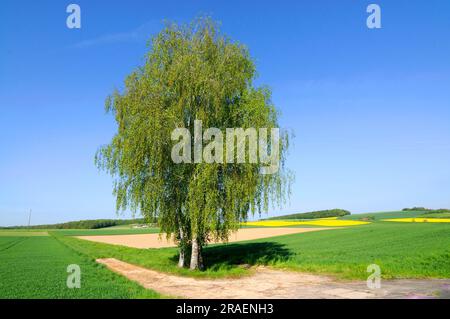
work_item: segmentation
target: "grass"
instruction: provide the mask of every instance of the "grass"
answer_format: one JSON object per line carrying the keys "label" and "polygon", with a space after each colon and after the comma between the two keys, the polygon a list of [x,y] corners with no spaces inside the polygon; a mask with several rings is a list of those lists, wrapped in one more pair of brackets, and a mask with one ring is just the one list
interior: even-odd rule
{"label": "grass", "polygon": [[[144,288],[108,270],[101,265],[97,264],[89,258],[70,249],[51,236],[21,236],[17,237],[11,236],[1,236],[0,241],[0,298],[158,298],[162,296],[157,293]],[[68,275],[66,267],[71,264],[78,264],[81,269],[81,289],[69,289],[66,283]]]}
{"label": "grass", "polygon": [[48,231],[45,229],[31,229],[13,228],[0,228],[0,236],[3,236],[8,234],[9,233],[19,232],[22,233],[39,233],[43,232],[45,233]]}
{"label": "grass", "polygon": [[26,236],[24,237],[41,236],[48,236],[48,233],[45,231],[23,231],[19,230],[15,231],[16,230],[6,231],[0,230],[0,236],[3,237],[10,236],[15,237],[19,237]]}
{"label": "grass", "polygon": [[49,230],[49,231],[67,236],[81,236],[110,235],[118,235],[139,234],[143,234],[158,233],[160,228],[140,228],[136,229],[130,228],[122,228],[108,227],[110,228],[98,229],[90,229],[86,230],[86,229],[81,230],[71,229]]}
{"label": "grass", "polygon": [[292,258],[283,263],[276,263],[276,266],[311,272],[335,274],[339,277],[351,279],[367,279],[367,266],[373,263],[378,264],[382,270],[383,278],[450,278],[450,225],[433,224],[373,223],[374,224],[331,231],[324,231],[313,233],[308,233],[301,237],[287,236],[276,241],[292,253]]}
{"label": "grass", "polygon": [[[93,242],[71,237],[72,235],[113,234],[157,232],[157,229],[56,230],[48,231],[48,236],[35,236],[46,234],[46,231],[0,231],[0,298],[157,298],[162,296],[153,291],[145,289],[96,263],[94,259],[112,257],[151,269],[184,276],[215,278],[234,277],[251,274],[254,268],[247,265],[267,265],[278,268],[334,275],[337,279],[354,279],[365,280],[368,274],[366,270],[369,264],[380,265],[383,278],[450,278],[450,225],[443,223],[398,223],[384,222],[379,219],[419,216],[422,212],[387,212],[376,214],[363,214],[374,216],[373,223],[359,226],[274,237],[244,242],[210,245],[204,249],[205,271],[193,271],[186,269],[177,268],[177,248],[149,249],[138,249]],[[66,269],[69,264],[79,264],[82,271],[82,289],[67,289],[66,284],[67,274]],[[341,219],[358,219],[362,215],[352,215]]]}
{"label": "grass", "polygon": [[48,236],[48,232],[56,233],[67,236],[81,236],[88,235],[86,236],[105,235],[119,235],[138,234],[142,234],[159,233],[159,228],[142,228],[135,229],[128,227],[116,227],[108,227],[110,228],[96,229],[44,229],[40,230],[36,229],[0,229],[0,237],[9,236]]}
{"label": "grass", "polygon": [[445,219],[441,218],[424,218],[417,217],[413,218],[403,218],[387,219],[383,219],[382,221],[391,222],[395,222],[414,223],[450,223],[450,219],[448,218]]}
{"label": "grass", "polygon": [[344,220],[362,220],[369,217],[373,217],[373,220],[378,221],[382,219],[405,218],[410,218],[417,217],[423,214],[425,212],[421,211],[393,211],[391,212],[381,212],[371,213],[357,214],[349,215],[342,217],[338,218]]}
{"label": "grass", "polygon": [[424,214],[417,217],[430,218],[450,218],[450,213],[428,213],[430,214]]}
{"label": "grass", "polygon": [[246,274],[249,272],[235,264],[230,266],[225,263],[219,263],[212,265],[202,272],[193,272],[188,269],[181,269],[177,267],[178,256],[178,252],[177,248],[146,249],[140,249],[122,246],[94,242],[62,235],[57,232],[52,232],[51,235],[68,247],[88,257],[92,260],[99,258],[107,258],[112,257],[148,268],[164,272],[185,276],[219,278],[226,276],[234,277]]}
{"label": "grass", "polygon": [[368,222],[353,220],[342,220],[333,218],[331,219],[320,219],[300,221],[286,220],[268,220],[252,222],[248,222],[243,225],[266,227],[277,227],[298,226],[302,226],[306,225],[310,226],[327,227],[335,227],[356,226],[361,225],[368,224]]}
{"label": "grass", "polygon": [[371,224],[355,227],[289,235],[223,245],[217,244],[206,247],[204,251],[206,266],[206,270],[202,272],[194,272],[176,267],[177,253],[176,248],[152,249],[137,249],[92,242],[68,237],[61,236],[57,238],[73,249],[92,258],[114,257],[135,264],[160,271],[187,276],[219,278],[226,276],[238,276],[251,273],[241,265],[268,265],[279,268],[286,268],[294,270],[320,273],[333,274],[340,278],[353,279],[367,279],[367,265],[374,263],[382,267],[383,278],[450,278],[450,227],[446,224],[426,224],[376,222]]}

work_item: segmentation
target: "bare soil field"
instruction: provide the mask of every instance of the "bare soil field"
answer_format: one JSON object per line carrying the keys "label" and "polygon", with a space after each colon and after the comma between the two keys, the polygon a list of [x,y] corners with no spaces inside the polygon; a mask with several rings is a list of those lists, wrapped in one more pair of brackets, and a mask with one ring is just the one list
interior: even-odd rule
{"label": "bare soil field", "polygon": [[112,258],[97,259],[97,262],[104,265],[109,269],[139,284],[145,288],[154,290],[160,293],[170,296],[188,298],[212,298],[239,299],[243,298],[258,299],[284,298],[295,299],[308,299],[312,298],[329,299],[341,298],[346,299],[389,298],[415,299],[422,298],[448,298],[450,294],[450,280],[429,279],[425,280],[382,280],[380,289],[369,289],[365,281],[337,281],[329,276],[307,274],[298,272],[271,269],[266,267],[257,267],[253,275],[235,279],[197,279],[166,274],[134,265]]}
{"label": "bare soil field", "polygon": [[[91,241],[124,246],[143,249],[150,248],[157,248],[174,247],[176,245],[172,239],[167,240],[165,236],[161,236],[158,234],[133,234],[131,235],[110,235],[88,236],[75,236],[78,238]],[[293,234],[325,230],[340,229],[338,228],[277,228],[268,227],[266,228],[243,228],[232,234],[229,239],[229,242],[233,242],[251,240],[270,237]]]}

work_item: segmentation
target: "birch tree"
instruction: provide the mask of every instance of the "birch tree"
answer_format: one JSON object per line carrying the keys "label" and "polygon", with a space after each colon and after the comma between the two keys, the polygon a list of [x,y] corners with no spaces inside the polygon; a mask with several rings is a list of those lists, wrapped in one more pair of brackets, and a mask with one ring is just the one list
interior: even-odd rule
{"label": "birch tree", "polygon": [[[188,24],[169,24],[151,40],[144,64],[127,76],[123,91],[115,91],[106,99],[106,110],[114,115],[118,130],[109,144],[100,148],[96,155],[96,164],[114,177],[114,193],[118,211],[129,209],[150,218],[157,218],[161,233],[169,237],[174,237],[179,247],[179,267],[187,266],[190,252],[190,269],[203,269],[202,248],[210,241],[226,241],[234,230],[252,214],[266,211],[273,205],[280,205],[286,200],[291,182],[291,175],[285,166],[285,158],[289,143],[288,133],[281,134],[279,141],[267,141],[267,150],[278,148],[279,169],[274,174],[262,174],[264,163],[220,161],[195,161],[192,154],[184,154],[191,160],[179,163],[174,162],[171,155],[174,145],[173,135],[174,129],[181,128],[187,129],[193,146],[194,142],[194,122],[201,121],[203,128],[212,127],[225,133],[227,128],[250,128],[268,130],[278,127],[278,112],[271,100],[271,91],[266,87],[255,87],[256,68],[247,48],[223,35],[215,22],[208,18],[200,18]],[[209,141],[201,141],[204,152],[211,152],[215,155],[236,153],[238,148],[217,150],[205,146],[218,136],[208,136]],[[249,151],[249,142],[243,150]]]}

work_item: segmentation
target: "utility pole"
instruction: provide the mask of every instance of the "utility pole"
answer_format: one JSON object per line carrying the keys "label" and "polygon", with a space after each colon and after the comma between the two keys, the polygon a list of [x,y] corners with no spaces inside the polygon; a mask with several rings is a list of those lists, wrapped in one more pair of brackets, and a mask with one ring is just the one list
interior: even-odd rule
{"label": "utility pole", "polygon": [[31,215],[32,211],[31,208],[29,212],[28,226],[29,228],[31,221]]}

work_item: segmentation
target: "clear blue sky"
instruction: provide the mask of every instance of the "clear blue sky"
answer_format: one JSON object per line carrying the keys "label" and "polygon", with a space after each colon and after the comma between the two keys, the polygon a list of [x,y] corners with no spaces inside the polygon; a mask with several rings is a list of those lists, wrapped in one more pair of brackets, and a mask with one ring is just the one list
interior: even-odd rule
{"label": "clear blue sky", "polygon": [[[29,208],[33,209],[32,225],[90,218],[115,218],[112,178],[96,169],[93,160],[96,149],[110,140],[115,130],[114,120],[103,112],[104,99],[115,88],[121,88],[125,76],[143,60],[147,39],[161,29],[163,19],[185,22],[202,13],[222,22],[222,30],[234,39],[247,45],[256,61],[259,74],[258,83],[272,86],[274,103],[282,110],[281,125],[295,130],[296,138],[287,163],[296,175],[291,202],[282,209],[272,210],[270,214],[337,208],[350,209],[353,213],[399,209],[409,206],[450,207],[450,1],[361,1],[351,0],[329,1],[132,1],[2,1],[0,8],[0,225],[26,224]],[[382,29],[372,31],[366,27],[366,6],[371,3],[380,4],[382,11]],[[66,6],[72,2],[80,4],[82,12],[82,29],[75,30],[66,28]]]}

